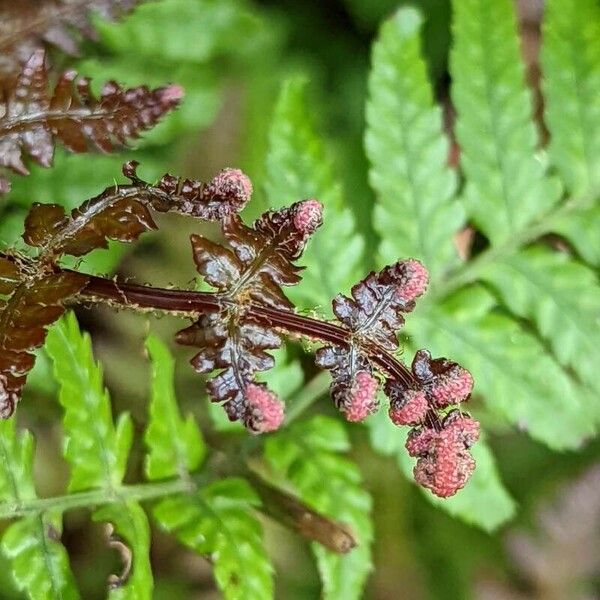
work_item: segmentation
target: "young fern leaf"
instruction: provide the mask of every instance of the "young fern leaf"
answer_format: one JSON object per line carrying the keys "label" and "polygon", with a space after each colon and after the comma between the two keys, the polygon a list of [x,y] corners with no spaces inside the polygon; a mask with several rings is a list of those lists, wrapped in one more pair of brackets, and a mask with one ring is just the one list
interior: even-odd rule
{"label": "young fern leaf", "polygon": [[455,0],[454,5],[454,46],[451,53],[451,71],[453,76],[452,95],[457,111],[456,134],[461,150],[461,165],[467,178],[464,198],[468,214],[480,230],[495,244],[505,242],[551,208],[559,198],[560,187],[555,179],[545,177],[543,162],[535,155],[538,142],[535,126],[532,120],[532,99],[524,80],[524,69],[520,54],[513,3],[508,0],[489,2],[482,0]]}
{"label": "young fern leaf", "polygon": [[[116,544],[131,562],[130,568],[126,564],[122,576],[109,578],[110,598],[118,599],[133,598],[137,600],[149,600],[152,595],[153,581],[149,558],[149,528],[146,515],[136,502],[119,502],[118,495],[124,477],[133,435],[133,426],[129,413],[121,414],[115,427],[113,420],[110,399],[103,383],[102,368],[94,361],[89,335],[80,332],[74,313],[69,313],[49,331],[46,348],[54,363],[55,376],[60,386],[59,400],[64,410],[63,424],[64,428],[63,454],[71,469],[69,488],[71,492],[93,489],[101,489],[115,498],[115,503],[99,509],[93,516],[94,520],[110,521],[115,533],[127,542]],[[116,540],[109,541],[113,546]]]}
{"label": "young fern leaf", "polygon": [[227,169],[221,172],[207,184],[192,180],[180,180],[166,173],[155,185],[147,184],[136,175],[137,163],[132,161],[123,165],[123,173],[132,183],[112,186],[72,211],[70,216],[66,216],[63,207],[53,204],[34,204],[27,217],[23,237],[28,245],[41,249],[41,261],[55,260],[62,254],[77,256],[84,255],[98,248],[106,248],[108,239],[124,242],[136,241],[143,232],[158,229],[149,210],[160,212],[176,212],[207,220],[218,220],[233,212],[241,210],[250,197],[251,187],[245,175],[236,169]]}
{"label": "young fern leaf", "polygon": [[[61,514],[41,513],[25,517],[13,523],[4,531],[1,544],[1,551],[10,561],[13,577],[18,589],[31,600],[75,600],[79,598],[66,551],[60,542],[62,523]],[[2,458],[0,462],[0,501],[19,507],[20,502],[36,498],[33,475],[34,438],[26,431],[17,435],[15,420],[0,422],[0,451]]]}
{"label": "young fern leaf", "polygon": [[325,214],[324,224],[315,234],[300,263],[306,270],[303,276],[303,284],[289,291],[290,299],[301,308],[329,308],[331,298],[340,291],[347,291],[362,268],[364,243],[357,230],[354,217],[350,208],[344,205],[341,189],[334,176],[332,164],[327,155],[323,142],[316,133],[306,96],[306,82],[300,78],[291,78],[283,84],[275,110],[269,134],[269,152],[267,158],[267,173],[266,190],[270,206],[277,208],[301,198],[318,198],[323,205]]}
{"label": "young fern leaf", "polygon": [[58,319],[64,312],[63,302],[79,292],[86,284],[88,278],[77,273],[52,273],[42,278],[30,278],[21,272],[17,275],[23,279],[18,285],[15,280],[16,273],[15,264],[1,258],[0,269],[3,273],[2,290],[11,294],[6,300],[0,300],[0,418],[7,418],[11,416],[18,402],[28,374],[34,365],[35,358],[32,352],[44,344],[46,333],[46,327]]}
{"label": "young fern leaf", "polygon": [[19,268],[19,259],[0,258],[0,294],[9,296],[6,301],[0,300],[0,415],[4,418],[12,415],[28,373],[34,366],[33,349],[43,345],[46,327],[58,319],[64,311],[63,305],[84,288],[89,280],[85,275],[70,271],[56,272],[56,263],[63,254],[82,256],[98,248],[107,248],[107,239],[129,242],[136,240],[143,232],[157,228],[149,209],[161,212],[173,211],[208,220],[218,220],[242,208],[250,197],[251,185],[245,175],[236,169],[227,169],[219,173],[207,184],[198,181],[180,180],[166,174],[153,186],[137,178],[135,161],[124,164],[123,173],[132,183],[111,187],[66,215],[63,207],[53,204],[33,204],[25,222],[24,242],[39,250],[35,268]]}
{"label": "young fern leaf", "polygon": [[206,556],[214,563],[214,574],[217,585],[227,600],[238,600],[249,598],[260,600],[270,600],[273,596],[272,567],[263,545],[261,524],[251,513],[252,508],[260,504],[258,496],[244,479],[228,478],[208,485],[191,495],[177,496],[161,501],[154,509],[155,520],[165,529],[175,534],[179,541],[199,554]]}
{"label": "young fern leaf", "polygon": [[2,18],[0,22],[0,81],[17,74],[20,68],[35,51],[42,47],[43,41],[59,47],[62,51],[72,55],[78,54],[78,44],[67,28],[72,27],[87,37],[95,37],[90,18],[93,12],[107,19],[114,18],[134,8],[139,0],[19,0],[19,2],[2,2]]}
{"label": "young fern leaf", "polygon": [[[183,95],[183,90],[178,86],[169,86],[150,90],[144,86],[125,90],[112,80],[104,85],[99,99],[94,98],[90,88],[90,80],[83,78],[74,83],[77,75],[74,71],[68,71],[59,78],[52,95],[47,94],[48,78],[44,51],[40,50],[32,55],[13,84],[5,89],[0,108],[0,166],[7,167],[22,175],[29,174],[22,157],[24,151],[43,167],[49,167],[52,163],[55,139],[60,140],[69,151],[77,153],[86,152],[91,145],[104,152],[110,152],[154,126],[163,116],[177,106]],[[8,183],[2,179],[3,190],[8,189]]]}
{"label": "young fern leaf", "polygon": [[347,524],[357,538],[358,546],[346,555],[335,554],[317,543],[312,545],[323,584],[322,597],[327,600],[349,600],[361,598],[365,581],[372,567],[370,546],[373,535],[373,528],[370,517],[371,499],[363,487],[359,470],[351,461],[339,454],[349,449],[349,442],[343,426],[337,421],[324,417],[316,417],[308,421],[295,423],[266,440],[265,457],[274,475],[289,481],[301,499],[318,511]]}
{"label": "young fern leaf", "polygon": [[244,304],[250,302],[287,311],[293,307],[280,288],[298,283],[300,268],[292,263],[301,255],[309,238],[320,225],[322,219],[321,206],[316,200],[306,200],[280,210],[267,212],[258,219],[252,228],[245,226],[236,215],[226,217],[222,222],[223,233],[232,249],[225,248],[200,236],[192,235],[192,247],[198,271],[210,285],[218,290],[217,297],[230,304],[220,312],[203,315],[194,325],[177,333],[177,341],[183,345],[197,346],[202,349],[192,360],[192,364],[198,373],[207,373],[219,368],[223,370],[208,382],[207,387],[214,402],[222,402],[230,420],[242,420],[247,428],[258,433],[275,429],[281,424],[283,413],[281,404],[264,386],[255,383],[254,376],[258,372],[270,369],[274,363],[273,359],[265,350],[279,348],[282,342],[281,337],[273,329],[247,319],[244,314]]}
{"label": "young fern leaf", "polygon": [[452,237],[460,227],[464,219],[462,207],[453,199],[456,188],[456,175],[447,165],[449,143],[442,131],[442,117],[440,107],[434,104],[425,62],[422,56],[420,36],[423,19],[415,9],[406,7],[400,10],[382,26],[378,41],[374,45],[369,84],[369,98],[366,109],[367,129],[365,140],[366,151],[371,163],[370,176],[371,185],[377,193],[377,202],[374,213],[374,225],[382,240],[379,249],[381,261],[385,264],[404,256],[411,256],[423,261],[434,277],[455,263],[458,256],[452,242]]}
{"label": "young fern leaf", "polygon": [[[316,361],[319,366],[332,371],[331,397],[349,421],[361,421],[379,408],[376,398],[378,382],[372,375],[373,368],[368,359],[369,351],[360,347],[380,347],[388,351],[395,351],[398,347],[396,332],[404,323],[404,314],[414,309],[415,299],[424,293],[428,280],[427,272],[419,262],[414,260],[395,263],[376,274],[372,273],[352,288],[352,299],[339,294],[333,301],[333,311],[338,318],[352,333],[352,344],[346,348],[335,346],[325,346],[317,351]],[[405,386],[411,382],[402,381]]]}

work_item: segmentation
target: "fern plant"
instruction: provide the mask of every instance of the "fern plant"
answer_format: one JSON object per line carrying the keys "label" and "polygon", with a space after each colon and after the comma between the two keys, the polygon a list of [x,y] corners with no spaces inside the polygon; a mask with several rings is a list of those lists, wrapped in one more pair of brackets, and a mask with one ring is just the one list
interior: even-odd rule
{"label": "fern plant", "polygon": [[[274,570],[263,537],[264,516],[280,522],[310,540],[326,598],[360,598],[372,567],[372,500],[351,457],[348,430],[339,418],[304,414],[326,391],[348,422],[364,421],[373,448],[396,459],[402,471],[415,478],[431,501],[450,513],[490,531],[514,515],[515,504],[501,482],[491,450],[462,404],[473,393],[473,409],[490,431],[514,426],[555,450],[577,449],[595,434],[600,416],[596,373],[600,335],[600,292],[597,281],[600,119],[596,99],[600,97],[600,10],[594,0],[548,1],[544,17],[542,55],[545,124],[551,137],[547,149],[541,146],[520,56],[515,14],[510,0],[456,0],[453,6],[452,101],[457,113],[454,132],[460,152],[459,169],[448,166],[449,145],[421,51],[422,18],[417,10],[403,7],[383,24],[373,48],[366,116],[365,149],[370,165],[369,180],[376,197],[372,223],[380,241],[375,259],[365,254],[364,228],[348,205],[307,101],[305,80],[294,76],[283,85],[272,119],[264,185],[270,209],[249,226],[239,215],[253,192],[249,179],[238,169],[225,169],[207,183],[165,175],[153,184],[140,178],[135,161],[124,164],[127,183],[116,183],[69,212],[57,203],[31,205],[25,222],[22,247],[7,247],[0,257],[0,407],[4,418],[12,415],[41,345],[51,358],[62,412],[63,456],[70,470],[66,493],[39,499],[35,489],[33,436],[16,428],[14,417],[0,422],[0,516],[12,520],[1,541],[19,591],[31,598],[80,598],[60,532],[65,511],[88,508],[94,521],[107,523],[108,544],[120,551],[123,568],[106,580],[109,598],[151,598],[154,587],[150,550],[153,527],[163,529],[194,553],[210,558],[217,586],[226,598],[273,598]],[[213,427],[201,428],[193,415],[181,415],[174,389],[174,361],[166,344],[152,334],[145,343],[152,367],[151,392],[144,429],[143,475],[130,484],[134,424],[127,412],[116,418],[90,343],[69,307],[80,303],[171,314],[191,321],[176,337],[177,343],[195,348],[193,370],[208,376],[207,393],[226,413],[213,413]],[[202,291],[159,288],[91,274],[63,258],[82,257],[113,242],[133,242],[158,225],[154,214],[168,212],[219,224],[224,243],[196,233],[191,238],[193,262],[204,281]],[[104,151],[138,131],[125,119],[113,124],[103,113],[92,135],[83,120],[69,119],[67,104],[35,124],[2,129],[2,122],[28,114],[9,112],[18,97],[57,107],[46,95],[46,68],[39,48],[25,62],[16,81],[7,85],[5,114],[0,120],[0,163],[22,171],[21,149],[44,165],[57,137],[73,150],[88,150],[64,139],[86,135]],[[182,99],[179,87],[131,93],[149,99],[151,116],[139,122],[148,128]],[[304,382],[306,370],[291,343],[301,337],[323,372]],[[467,227],[477,242],[460,256],[453,240]],[[60,79],[55,95],[77,102],[68,75]],[[129,49],[130,37],[105,31],[115,52]],[[88,115],[102,109],[83,86],[82,111]],[[402,347],[415,355],[409,366],[401,355],[398,332],[403,329]],[[136,12],[114,30],[136,30]],[[243,424],[252,435],[232,435],[231,421]],[[356,284],[357,272],[374,270]],[[111,84],[111,94],[128,95]],[[157,4],[146,11],[169,10]]]}

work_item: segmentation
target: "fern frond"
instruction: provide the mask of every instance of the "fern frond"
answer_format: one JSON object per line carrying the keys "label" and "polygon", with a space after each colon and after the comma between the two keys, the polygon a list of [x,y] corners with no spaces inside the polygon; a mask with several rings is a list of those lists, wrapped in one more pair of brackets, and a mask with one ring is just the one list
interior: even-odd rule
{"label": "fern frond", "polygon": [[0,79],[5,79],[18,72],[19,68],[43,42],[54,44],[67,54],[78,55],[78,45],[68,28],[74,28],[88,37],[94,36],[91,20],[92,13],[98,14],[107,19],[114,18],[132,9],[140,0],[60,0],[56,1],[30,0],[19,0],[19,2],[3,2],[0,29]]}
{"label": "fern frond", "polygon": [[596,0],[549,0],[545,3],[541,57],[541,64],[543,72],[542,84],[545,97],[545,119],[550,132],[549,155],[551,161],[558,170],[568,190],[576,196],[599,191],[600,179],[600,6]]}
{"label": "fern frond", "polygon": [[[484,439],[480,439],[472,450],[477,466],[467,485],[457,495],[442,500],[423,488],[420,488],[430,502],[451,515],[490,532],[495,530],[514,515],[516,507],[515,503],[503,485],[498,472],[492,452]],[[385,412],[381,411],[367,421],[372,448],[383,454],[394,457],[403,473],[409,481],[414,481],[413,472],[414,462],[407,453],[405,445],[406,437],[386,416]]]}
{"label": "fern frond", "polygon": [[146,341],[146,346],[152,362],[152,397],[149,410],[149,422],[144,437],[148,453],[145,459],[145,472],[148,479],[152,480],[184,475],[197,469],[205,458],[206,448],[200,431],[191,413],[185,420],[181,417],[177,404],[174,389],[174,359],[165,344],[154,335],[150,335]]}
{"label": "fern frond", "polygon": [[112,575],[109,579],[109,587],[108,600],[152,600],[153,578],[150,560],[150,529],[146,513],[138,503],[129,501],[124,503],[106,505],[95,512],[92,518],[96,521],[102,521],[110,523],[109,544],[119,551],[124,564],[122,575]]}
{"label": "fern frond", "polygon": [[372,66],[369,81],[369,98],[367,105],[366,151],[371,163],[370,180],[378,201],[374,213],[374,226],[381,238],[379,250],[381,264],[390,264],[402,257],[413,257],[423,261],[434,278],[458,260],[452,237],[464,221],[463,208],[453,199],[456,188],[456,174],[447,166],[449,147],[448,140],[442,132],[441,108],[433,103],[433,96],[421,50],[420,37],[423,19],[418,11],[408,7],[400,10],[382,26],[378,40],[373,47]]}
{"label": "fern frond", "polygon": [[420,348],[425,340],[436,353],[451,352],[453,357],[468,364],[475,381],[474,394],[482,394],[486,401],[486,407],[496,418],[512,424],[552,448],[559,450],[579,447],[582,441],[595,432],[595,418],[590,418],[590,408],[598,403],[593,394],[570,377],[545,349],[543,344],[516,321],[496,309],[498,303],[489,292],[480,287],[470,287],[455,293],[423,313],[413,313],[409,329],[414,345]]}
{"label": "fern frond", "polygon": [[[66,551],[60,542],[60,536],[62,529],[62,519],[59,512],[37,514],[23,518],[10,525],[3,534],[1,546],[2,552],[10,559],[13,576],[18,589],[32,600],[73,600],[79,598]],[[28,432],[17,433],[14,419],[0,422],[0,500],[17,508],[23,501],[36,498],[33,476],[33,460],[35,443],[32,435]]]}
{"label": "fern frond", "polygon": [[355,219],[349,207],[345,206],[339,184],[335,180],[331,163],[328,159],[322,142],[317,135],[307,104],[304,78],[291,78],[284,83],[275,110],[269,136],[269,150],[267,158],[267,177],[265,185],[270,207],[279,207],[304,198],[317,198],[324,206],[324,224],[314,235],[300,263],[307,268],[303,275],[303,285],[290,290],[288,294],[297,305],[304,308],[318,306],[329,310],[331,298],[340,291],[347,291],[355,280],[363,260],[363,240],[356,230]]}
{"label": "fern frond", "polygon": [[160,502],[154,509],[154,516],[162,527],[175,534],[179,541],[199,554],[206,556],[213,562],[215,578],[218,586],[227,600],[243,600],[247,598],[270,600],[273,594],[272,567],[263,547],[262,530],[259,522],[251,512],[252,508],[260,504],[259,498],[245,480],[230,478],[208,485],[194,494],[169,498]]}
{"label": "fern frond", "polygon": [[102,368],[94,361],[89,334],[81,332],[74,314],[70,312],[49,331],[46,348],[53,361],[55,377],[60,385],[59,400],[64,410],[64,433],[63,452],[71,468],[69,491],[76,491],[99,487],[110,492],[118,489],[123,479],[133,433],[131,418],[127,413],[121,415],[116,426],[113,421],[110,398],[104,386]]}
{"label": "fern frond", "polygon": [[127,90],[122,89],[115,81],[109,81],[104,85],[99,100],[92,95],[89,79],[80,78],[75,85],[76,72],[68,71],[59,78],[52,94],[48,94],[48,77],[44,50],[39,50],[33,54],[12,86],[7,86],[0,104],[0,166],[7,167],[24,176],[29,173],[22,159],[23,152],[28,153],[40,166],[49,167],[52,163],[55,140],[60,140],[69,151],[76,153],[86,152],[91,145],[104,152],[110,152],[156,124],[160,118],[177,106],[183,94],[180,86],[171,86],[150,90],[143,86]]}
{"label": "fern frond", "polygon": [[464,198],[468,214],[485,235],[494,243],[505,241],[520,231],[555,204],[559,197],[560,187],[556,180],[546,178],[542,157],[536,154],[538,139],[532,119],[532,104],[531,95],[524,82],[524,69],[520,55],[513,4],[510,0],[454,0],[454,46],[451,53],[452,95],[457,110],[456,133],[461,151],[461,164],[467,179]]}
{"label": "fern frond", "polygon": [[265,458],[276,476],[288,480],[303,501],[322,513],[347,524],[357,537],[358,547],[342,557],[317,544],[312,545],[323,584],[323,598],[346,600],[362,597],[363,586],[371,569],[371,554],[370,545],[373,533],[370,517],[371,499],[368,493],[363,489],[359,470],[351,461],[338,454],[349,450],[349,442],[343,425],[337,421],[324,417],[316,417],[308,421],[295,423],[288,428],[267,439],[265,446]]}
{"label": "fern frond", "polygon": [[573,260],[566,253],[554,252],[542,247],[532,247],[512,256],[497,261],[481,273],[482,278],[492,284],[505,305],[518,317],[531,320],[536,326],[541,337],[549,343],[555,356],[560,363],[572,369],[584,383],[600,392],[600,382],[598,378],[598,366],[600,362],[600,289],[596,275],[592,270]]}

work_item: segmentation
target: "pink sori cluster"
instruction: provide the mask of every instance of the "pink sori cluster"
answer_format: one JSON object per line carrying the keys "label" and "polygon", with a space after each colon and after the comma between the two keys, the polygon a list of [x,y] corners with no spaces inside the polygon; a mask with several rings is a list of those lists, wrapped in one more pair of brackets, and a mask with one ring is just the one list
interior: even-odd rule
{"label": "pink sori cluster", "polygon": [[283,422],[284,416],[284,408],[283,404],[274,393],[268,390],[265,386],[260,384],[251,383],[246,386],[245,393],[246,409],[243,418],[244,425],[251,431],[255,433],[264,433],[277,430]]}
{"label": "pink sori cluster", "polygon": [[465,485],[475,466],[475,462],[468,450],[479,437],[479,423],[456,409],[451,411],[444,417],[442,413],[449,405],[456,405],[468,400],[473,386],[472,375],[458,364],[443,358],[433,359],[428,351],[420,350],[416,354],[412,364],[412,371],[415,381],[415,387],[407,387],[391,379],[386,382],[385,390],[390,399],[389,416],[396,425],[410,425],[414,427],[409,434],[406,445],[409,455],[419,458],[414,473],[416,481],[440,497],[450,497]]}
{"label": "pink sori cluster", "polygon": [[299,232],[310,235],[321,225],[323,217],[323,206],[318,200],[312,199],[308,199],[296,204],[293,219],[294,226]]}
{"label": "pink sori cluster", "polygon": [[414,476],[417,483],[430,490],[436,495],[443,498],[452,496],[466,484],[475,467],[475,462],[468,449],[479,439],[479,423],[468,416],[462,414],[456,409],[447,414],[443,421],[435,426],[425,425],[410,431],[406,444],[409,455],[418,458],[414,471]]}
{"label": "pink sori cluster", "polygon": [[409,259],[401,262],[398,266],[402,268],[403,271],[401,279],[397,287],[397,294],[407,303],[412,302],[424,293],[427,287],[429,280],[429,275],[427,270],[423,264],[417,260],[413,259]]}
{"label": "pink sori cluster", "polygon": [[240,170],[233,168],[226,168],[219,172],[210,182],[206,184],[202,191],[202,196],[207,202],[218,203],[222,205],[228,214],[231,212],[231,207],[236,207],[240,209],[244,206],[251,196],[253,191],[253,187],[250,178]]}
{"label": "pink sori cluster", "polygon": [[390,399],[390,418],[397,425],[417,425],[421,423],[429,410],[437,411],[454,404],[458,404],[467,400],[472,390],[473,384],[473,378],[468,371],[456,363],[443,358],[439,359],[432,359],[430,353],[426,350],[419,350],[416,354],[412,364],[412,372],[416,382],[416,387],[408,388],[396,381],[391,379],[386,382],[385,390]]}
{"label": "pink sori cluster", "polygon": [[379,384],[378,380],[372,375],[366,371],[359,371],[356,375],[347,397],[343,405],[343,409],[346,419],[351,422],[360,422],[378,409],[377,392]]}

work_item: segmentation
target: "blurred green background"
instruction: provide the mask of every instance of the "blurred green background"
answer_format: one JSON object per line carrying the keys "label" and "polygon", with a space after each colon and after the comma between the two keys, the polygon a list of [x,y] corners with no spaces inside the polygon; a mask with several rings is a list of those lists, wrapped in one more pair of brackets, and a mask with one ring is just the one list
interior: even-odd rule
{"label": "blurred green background", "polygon": [[[75,59],[55,53],[55,65],[74,67],[98,84],[111,77],[128,85],[178,83],[187,89],[183,106],[137,144],[135,150],[109,156],[57,154],[54,170],[33,167],[29,178],[14,178],[11,202],[1,208],[0,240],[16,244],[24,213],[32,201],[59,201],[72,207],[119,178],[123,158],[140,160],[142,176],[149,181],[165,172],[206,179],[225,166],[241,167],[255,182],[255,196],[245,214],[249,219],[269,207],[264,187],[269,127],[281,83],[291,75],[305,77],[310,110],[342,186],[343,201],[355,214],[366,244],[365,262],[356,274],[357,280],[373,266],[377,237],[370,224],[374,196],[367,184],[367,163],[363,147],[364,114],[370,47],[380,22],[402,3],[392,0],[164,0],[141,5],[134,13],[115,24],[97,23],[98,42],[83,42],[83,58]],[[436,510],[400,472],[394,460],[375,454],[362,427],[352,427],[353,451],[374,500],[375,541],[373,570],[364,597],[376,599],[503,599],[514,598],[573,599],[600,598],[600,442],[591,442],[580,452],[555,453],[520,433],[495,431],[489,437],[503,481],[518,505],[517,517],[491,535]],[[140,431],[145,419],[149,369],[143,351],[143,340],[149,328],[168,339],[178,326],[177,321],[84,307],[77,313],[82,325],[92,333],[97,358],[103,363],[117,411],[130,410]],[[82,268],[161,285],[189,286],[195,275],[187,235],[199,227],[180,218],[166,216],[160,219],[161,228],[132,249],[121,247],[85,259]],[[19,422],[34,430],[38,441],[37,470],[40,494],[60,493],[67,475],[60,453],[59,413],[46,361],[42,355],[19,411]],[[174,540],[155,531],[152,554],[156,580],[156,598],[217,599],[209,564],[178,547]],[[64,538],[85,599],[103,598],[104,574],[118,568],[118,559],[102,543],[98,525],[90,525],[85,514],[67,513]],[[268,546],[276,568],[277,598],[318,598],[320,586],[313,560],[304,541],[270,522],[265,522]],[[450,3],[445,0],[412,0],[425,15],[424,44],[430,75],[439,101],[445,106],[451,128],[447,65],[450,40]],[[210,418],[201,383],[187,365],[188,353],[175,348],[178,359],[178,394],[183,410],[194,410],[201,422]],[[519,5],[526,64],[536,66],[541,2],[522,0]],[[6,568],[0,568],[0,597],[15,598]],[[317,409],[333,413],[325,399]],[[316,311],[327,314],[326,305]]]}

